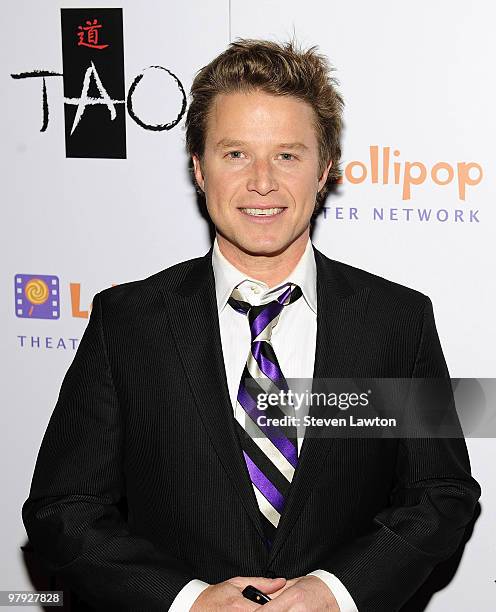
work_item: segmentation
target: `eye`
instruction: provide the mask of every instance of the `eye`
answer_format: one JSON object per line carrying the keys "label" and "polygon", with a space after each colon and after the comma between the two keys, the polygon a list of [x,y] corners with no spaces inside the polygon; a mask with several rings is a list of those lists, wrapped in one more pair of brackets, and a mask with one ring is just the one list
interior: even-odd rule
{"label": "eye", "polygon": [[282,153],[278,154],[280,155],[283,161],[292,161],[296,159],[295,155],[294,155],[290,153]]}
{"label": "eye", "polygon": [[226,154],[226,156],[230,159],[236,160],[238,159],[242,159],[242,157],[243,153],[240,151],[231,151]]}

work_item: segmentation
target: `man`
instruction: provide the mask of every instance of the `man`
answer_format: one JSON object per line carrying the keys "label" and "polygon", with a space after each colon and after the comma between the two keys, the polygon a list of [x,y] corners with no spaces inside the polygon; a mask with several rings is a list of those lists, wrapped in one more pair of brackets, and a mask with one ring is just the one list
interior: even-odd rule
{"label": "man", "polygon": [[95,296],[90,321],[64,382],[41,448],[23,518],[31,542],[46,563],[95,608],[105,610],[256,610],[260,605],[242,596],[248,584],[270,596],[266,611],[390,611],[399,609],[425,580],[436,564],[454,554],[481,491],[472,477],[464,439],[340,439],[303,437],[288,426],[278,438],[270,428],[255,428],[249,415],[255,396],[248,382],[285,384],[287,378],[324,379],[354,377],[446,378],[448,374],[435,327],[431,301],[420,293],[324,257],[310,242],[310,223],[338,171],[342,102],[324,59],[311,49],[302,53],[291,43],[239,40],[199,72],[194,82],[187,122],[187,141],[195,179],[216,229],[215,244],[205,256],[175,265],[146,279],[105,290]]}

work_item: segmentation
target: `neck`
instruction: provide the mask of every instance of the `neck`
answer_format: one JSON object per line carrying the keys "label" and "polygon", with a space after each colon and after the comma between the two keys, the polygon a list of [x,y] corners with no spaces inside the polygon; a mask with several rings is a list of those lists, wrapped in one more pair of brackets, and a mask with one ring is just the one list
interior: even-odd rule
{"label": "neck", "polygon": [[270,288],[275,286],[287,277],[294,269],[304,253],[309,237],[309,231],[307,230],[285,249],[283,251],[267,255],[255,255],[244,251],[217,233],[217,240],[219,248],[223,256],[235,267],[240,271],[248,276],[265,283]]}

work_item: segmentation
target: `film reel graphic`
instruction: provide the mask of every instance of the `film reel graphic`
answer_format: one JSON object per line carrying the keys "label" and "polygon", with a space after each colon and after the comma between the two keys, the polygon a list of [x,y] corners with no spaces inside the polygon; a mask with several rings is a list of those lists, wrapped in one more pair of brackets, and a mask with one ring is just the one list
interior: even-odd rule
{"label": "film reel graphic", "polygon": [[59,280],[57,276],[49,275],[19,274],[15,276],[15,286],[16,316],[23,318],[50,319],[58,319],[60,315]]}
{"label": "film reel graphic", "polygon": [[43,280],[39,279],[32,279],[24,286],[24,293],[26,297],[31,304],[31,306],[28,312],[28,316],[32,317],[33,310],[35,305],[39,305],[45,303],[49,297],[49,290],[47,284]]}

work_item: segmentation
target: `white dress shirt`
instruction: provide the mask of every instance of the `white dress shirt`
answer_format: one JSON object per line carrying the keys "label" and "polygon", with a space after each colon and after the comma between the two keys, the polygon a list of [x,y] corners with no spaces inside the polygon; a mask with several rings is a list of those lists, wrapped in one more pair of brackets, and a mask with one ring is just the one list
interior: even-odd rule
{"label": "white dress shirt", "polygon": [[[234,310],[227,302],[234,288],[238,287],[244,300],[254,305],[270,301],[270,294],[278,291],[283,284],[290,282],[298,285],[302,291],[302,297],[283,310],[280,318],[272,333],[271,342],[283,373],[286,379],[313,379],[317,324],[316,265],[311,241],[308,240],[304,253],[296,266],[289,276],[276,286],[270,289],[265,283],[247,276],[236,268],[223,256],[215,238],[212,257],[222,347],[229,394],[234,411],[238,410],[236,399],[241,378],[251,344],[251,335],[247,317]],[[319,569],[309,573],[322,579],[333,593],[341,612],[358,612],[356,605],[346,588],[338,578],[329,572]],[[174,600],[169,612],[187,612],[202,591],[209,586],[206,582],[195,579],[184,586]],[[304,432],[300,428],[297,433],[298,453],[300,453]]]}

